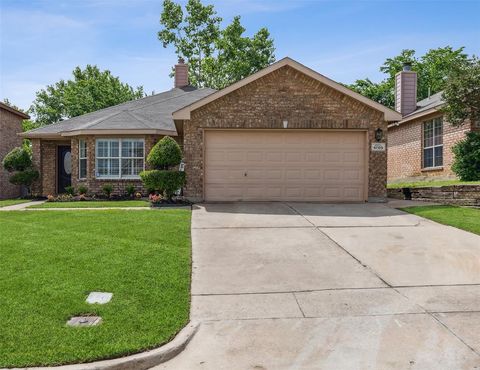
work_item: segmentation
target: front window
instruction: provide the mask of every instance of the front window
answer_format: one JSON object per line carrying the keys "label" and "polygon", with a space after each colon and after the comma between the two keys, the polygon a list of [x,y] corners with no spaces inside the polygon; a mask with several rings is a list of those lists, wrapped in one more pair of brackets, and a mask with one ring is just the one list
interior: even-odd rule
{"label": "front window", "polygon": [[85,179],[87,176],[87,150],[86,141],[84,140],[79,140],[79,179]]}
{"label": "front window", "polygon": [[139,178],[140,172],[144,170],[144,139],[97,139],[96,144],[96,178]]}
{"label": "front window", "polygon": [[443,121],[441,117],[430,120],[423,123],[423,168],[427,168],[438,167],[443,166]]}

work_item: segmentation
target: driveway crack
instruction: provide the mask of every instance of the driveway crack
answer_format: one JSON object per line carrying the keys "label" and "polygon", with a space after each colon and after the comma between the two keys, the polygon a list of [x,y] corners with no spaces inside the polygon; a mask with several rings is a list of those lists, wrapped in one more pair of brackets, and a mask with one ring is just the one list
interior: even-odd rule
{"label": "driveway crack", "polygon": [[334,240],[331,237],[321,230],[321,228],[317,226],[306,217],[288,203],[284,203],[285,205],[298,215],[302,217],[313,226],[315,230],[316,230],[329,240],[335,245],[342,250],[352,258],[363,267],[370,271],[373,274],[383,283],[388,287],[392,289],[392,285],[385,280],[373,269],[369,266],[364,263]]}
{"label": "driveway crack", "polygon": [[300,311],[301,312],[303,317],[306,318],[306,316],[300,304],[299,303],[298,299],[295,293],[296,292],[292,292],[294,298]]}

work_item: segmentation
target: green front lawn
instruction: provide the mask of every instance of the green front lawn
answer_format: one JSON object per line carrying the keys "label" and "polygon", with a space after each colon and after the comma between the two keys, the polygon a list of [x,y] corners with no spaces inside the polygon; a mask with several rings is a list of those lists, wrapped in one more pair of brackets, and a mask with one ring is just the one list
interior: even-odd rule
{"label": "green front lawn", "polygon": [[0,200],[0,208],[3,207],[19,204],[30,202],[32,200],[24,199],[3,199],[5,200]]}
{"label": "green front lawn", "polygon": [[149,207],[149,202],[142,200],[127,200],[125,201],[78,201],[56,202],[46,202],[42,204],[38,205],[31,206],[28,208],[95,208],[116,207],[114,208],[123,207]]}
{"label": "green front lawn", "polygon": [[[162,212],[117,210],[95,210],[90,212],[67,211],[49,212],[16,212],[0,213],[0,367],[19,367],[39,365],[54,365],[116,357],[156,347],[170,340],[189,320],[191,260],[190,243],[190,210],[166,210]],[[66,322],[71,316],[87,313],[100,315],[104,320],[99,326],[78,328],[67,327]],[[84,302],[90,291],[113,292],[113,300],[105,305],[91,305]]]}
{"label": "green front lawn", "polygon": [[467,208],[444,205],[437,206],[423,206],[403,208],[402,210],[419,216],[427,218],[439,223],[452,226],[458,228],[475,233],[480,235],[480,209]]}
{"label": "green front lawn", "polygon": [[432,180],[428,181],[406,182],[391,183],[387,185],[387,188],[393,189],[411,187],[409,188],[428,187],[438,187],[442,186],[461,185],[480,185],[480,181],[473,181],[467,182],[469,181],[451,180]]}

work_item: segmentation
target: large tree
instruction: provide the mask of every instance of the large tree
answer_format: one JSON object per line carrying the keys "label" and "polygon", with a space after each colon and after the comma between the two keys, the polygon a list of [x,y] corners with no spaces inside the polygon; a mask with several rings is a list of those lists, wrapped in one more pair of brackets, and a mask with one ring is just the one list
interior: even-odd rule
{"label": "large tree", "polygon": [[464,48],[454,49],[449,46],[441,48],[432,49],[420,57],[416,57],[416,50],[408,49],[403,50],[400,54],[391,58],[387,58],[383,65],[380,67],[380,71],[386,74],[386,78],[379,83],[375,83],[367,79],[358,80],[349,87],[369,98],[392,108],[394,107],[394,96],[395,74],[401,71],[405,62],[411,63],[412,69],[418,73],[418,77],[417,98],[420,100],[426,98],[430,95],[442,91],[446,85],[447,77],[451,71],[461,65],[465,64],[468,60],[468,55],[463,52]]}
{"label": "large tree", "polygon": [[442,96],[446,104],[444,110],[446,114],[447,121],[455,125],[459,125],[468,119],[471,122],[480,126],[480,59],[474,56],[471,60],[452,69],[445,83],[445,87]]}
{"label": "large tree", "polygon": [[241,24],[239,16],[234,17],[232,23],[223,29],[221,29],[222,18],[218,16],[212,5],[203,5],[200,0],[188,0],[184,11],[182,6],[170,0],[164,0],[160,21],[162,28],[158,33],[158,37],[165,48],[173,44],[177,56],[186,60],[189,65],[190,74],[189,79],[191,85],[199,87],[210,87],[219,89],[229,85],[267,66],[275,61],[273,41],[267,29],[263,27],[251,37],[243,36],[246,30]]}
{"label": "large tree", "polygon": [[36,125],[46,125],[118,104],[131,100],[144,97],[143,87],[134,88],[125,83],[122,83],[119,78],[114,76],[107,70],[101,71],[97,66],[87,65],[85,69],[77,67],[72,71],[73,79],[65,81],[63,79],[37,92],[35,100],[29,111],[34,115]]}

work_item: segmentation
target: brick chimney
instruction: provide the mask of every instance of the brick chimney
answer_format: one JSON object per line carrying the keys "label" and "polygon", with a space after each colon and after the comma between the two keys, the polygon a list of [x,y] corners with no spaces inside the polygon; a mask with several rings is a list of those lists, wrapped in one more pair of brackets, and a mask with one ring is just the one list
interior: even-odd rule
{"label": "brick chimney", "polygon": [[178,62],[179,63],[175,65],[174,87],[177,88],[181,88],[189,85],[188,76],[188,65],[186,64],[185,63],[183,58],[179,58]]}
{"label": "brick chimney", "polygon": [[404,63],[403,70],[395,75],[395,110],[402,114],[403,116],[411,113],[416,110],[417,96],[417,73],[411,70],[411,63]]}

